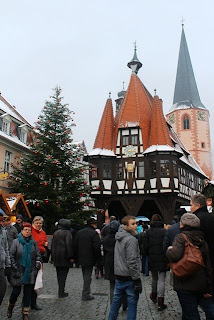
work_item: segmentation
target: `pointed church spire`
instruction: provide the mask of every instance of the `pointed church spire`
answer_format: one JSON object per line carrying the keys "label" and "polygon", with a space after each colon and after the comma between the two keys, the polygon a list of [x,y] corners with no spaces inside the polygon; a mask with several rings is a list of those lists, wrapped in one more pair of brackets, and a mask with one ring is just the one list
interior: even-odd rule
{"label": "pointed church spire", "polygon": [[196,82],[193,70],[189,53],[185,35],[184,30],[184,25],[182,20],[182,32],[180,46],[178,63],[174,95],[173,104],[171,111],[174,109],[178,109],[182,107],[193,108],[201,108],[206,109],[202,102],[201,102]]}
{"label": "pointed church spire", "polygon": [[142,66],[142,64],[138,59],[136,51],[137,51],[136,42],[135,40],[134,47],[134,55],[131,61],[129,62],[128,62],[127,66],[131,69],[133,73],[137,74],[139,70]]}

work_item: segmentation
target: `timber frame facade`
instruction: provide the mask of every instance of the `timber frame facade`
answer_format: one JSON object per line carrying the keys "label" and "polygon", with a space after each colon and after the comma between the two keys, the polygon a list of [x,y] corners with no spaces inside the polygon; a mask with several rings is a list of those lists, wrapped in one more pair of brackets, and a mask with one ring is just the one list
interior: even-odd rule
{"label": "timber frame facade", "polygon": [[128,65],[133,70],[127,92],[123,91],[123,98],[119,106],[117,105],[116,115],[114,117],[111,98],[108,98],[103,112],[93,150],[89,153],[88,158],[90,165],[90,182],[93,188],[91,196],[95,201],[97,207],[104,210],[108,209],[109,215],[114,215],[119,219],[126,215],[145,216],[150,219],[153,214],[160,213],[166,223],[171,223],[177,209],[182,205],[189,205],[191,196],[195,193],[200,193],[203,189],[206,176],[180,140],[172,128],[165,120],[162,108],[162,101],[156,94],[153,98],[138,77],[137,72],[142,65],[137,58],[135,47],[134,57]]}

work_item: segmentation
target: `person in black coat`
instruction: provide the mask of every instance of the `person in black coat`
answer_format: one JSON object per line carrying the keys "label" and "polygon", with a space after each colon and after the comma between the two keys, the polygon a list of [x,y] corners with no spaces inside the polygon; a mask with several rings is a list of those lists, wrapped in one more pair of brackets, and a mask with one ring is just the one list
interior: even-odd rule
{"label": "person in black coat", "polygon": [[57,277],[58,283],[58,297],[61,298],[67,297],[68,295],[69,294],[64,291],[67,277],[70,265],[73,263],[73,243],[72,236],[70,230],[71,226],[71,222],[69,220],[65,219],[60,219],[58,223],[58,230],[54,232],[52,243],[52,257],[54,265],[56,268]]}
{"label": "person in black coat", "polygon": [[[208,212],[206,202],[206,198],[204,195],[200,194],[196,194],[192,196],[190,204],[191,206],[191,212],[195,214],[200,220],[200,230],[203,231],[204,236],[204,240],[206,241],[208,245],[211,262],[213,270],[214,271],[214,216]],[[214,290],[214,272],[213,273],[213,292]]]}
{"label": "person in black coat", "polygon": [[138,239],[140,251],[142,263],[142,273],[147,276],[149,276],[149,272],[148,257],[145,251],[144,247],[144,243],[145,233],[146,233],[148,229],[148,225],[147,224],[143,224],[142,227],[143,227],[143,231],[139,234],[138,235]]}
{"label": "person in black coat", "polygon": [[109,227],[109,233],[103,240],[104,259],[105,279],[109,280],[110,284],[110,303],[112,303],[113,297],[113,293],[115,284],[114,265],[114,250],[116,241],[115,239],[115,235],[119,228],[120,224],[118,221],[114,220],[110,222]]}
{"label": "person in black coat", "polygon": [[91,278],[92,272],[97,260],[101,257],[101,241],[98,234],[95,230],[97,227],[97,220],[91,217],[87,222],[87,224],[85,228],[77,232],[75,239],[75,246],[74,244],[75,252],[75,261],[82,267],[83,281],[82,300],[85,301],[94,299],[94,297],[90,295],[90,290]]}
{"label": "person in black coat", "polygon": [[163,250],[163,242],[165,234],[164,224],[160,215],[156,214],[152,216],[150,226],[152,227],[145,233],[144,243],[145,251],[148,255],[149,259],[149,268],[152,274],[152,291],[150,295],[150,299],[154,302],[156,302],[158,296],[158,311],[161,311],[167,307],[164,303],[165,285],[165,281],[167,266],[167,259],[165,254]]}

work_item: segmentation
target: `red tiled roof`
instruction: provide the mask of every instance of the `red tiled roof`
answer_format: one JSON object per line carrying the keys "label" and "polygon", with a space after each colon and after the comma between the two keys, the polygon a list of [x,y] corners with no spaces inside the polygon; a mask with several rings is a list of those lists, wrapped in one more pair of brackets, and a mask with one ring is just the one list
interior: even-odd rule
{"label": "red tiled roof", "polygon": [[149,134],[151,122],[152,106],[152,97],[142,83],[136,74],[132,73],[128,89],[125,96],[122,104],[115,118],[115,135],[114,148],[116,145],[116,140],[119,128],[129,127],[132,125],[131,123],[135,124],[141,128],[142,132],[142,137],[144,146],[144,150],[148,145]]}
{"label": "red tiled roof", "polygon": [[109,98],[106,103],[103,113],[100,123],[98,131],[94,145],[93,149],[98,148],[112,150],[113,146],[113,134],[114,120],[113,111],[112,100]]}
{"label": "red tiled roof", "polygon": [[152,114],[151,127],[149,141],[149,146],[156,145],[168,145],[172,147],[173,145],[170,137],[170,133],[164,116],[162,106],[162,102],[157,95],[155,95],[153,101],[153,109]]}

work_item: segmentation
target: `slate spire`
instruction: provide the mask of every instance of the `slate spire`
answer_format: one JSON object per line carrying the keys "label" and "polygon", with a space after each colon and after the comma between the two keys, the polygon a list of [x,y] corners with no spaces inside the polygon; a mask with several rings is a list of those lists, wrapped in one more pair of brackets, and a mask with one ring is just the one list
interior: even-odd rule
{"label": "slate spire", "polygon": [[174,94],[173,105],[172,109],[188,108],[201,108],[206,109],[202,102],[201,102],[196,82],[189,53],[184,30],[183,23],[182,25],[182,30],[180,46],[178,62],[176,79],[175,88]]}

